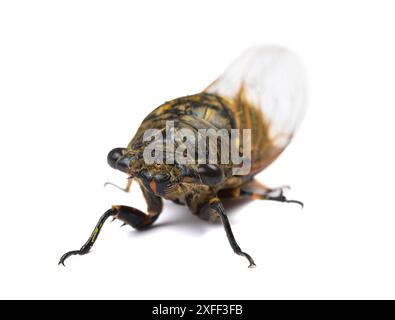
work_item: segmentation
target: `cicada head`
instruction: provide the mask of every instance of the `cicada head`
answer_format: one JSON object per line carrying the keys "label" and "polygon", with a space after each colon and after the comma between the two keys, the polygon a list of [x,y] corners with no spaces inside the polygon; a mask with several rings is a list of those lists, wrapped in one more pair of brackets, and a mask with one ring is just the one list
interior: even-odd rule
{"label": "cicada head", "polygon": [[203,186],[214,187],[222,183],[225,179],[225,173],[222,167],[214,164],[196,165],[180,165],[176,164],[172,165],[161,163],[146,164],[142,156],[142,151],[138,152],[127,148],[115,148],[109,152],[107,159],[109,165],[113,168],[121,171],[129,175],[129,179],[137,179],[146,190],[159,196],[166,197],[183,190],[192,188],[190,186]]}
{"label": "cicada head", "polygon": [[135,150],[128,148],[115,148],[110,151],[107,157],[108,164],[113,168],[121,171],[129,175],[129,179],[135,179],[139,181],[142,186],[150,192],[160,196],[165,196],[174,191],[175,186],[178,185],[179,179],[178,170],[172,166],[164,164],[147,164],[143,158],[143,150]]}

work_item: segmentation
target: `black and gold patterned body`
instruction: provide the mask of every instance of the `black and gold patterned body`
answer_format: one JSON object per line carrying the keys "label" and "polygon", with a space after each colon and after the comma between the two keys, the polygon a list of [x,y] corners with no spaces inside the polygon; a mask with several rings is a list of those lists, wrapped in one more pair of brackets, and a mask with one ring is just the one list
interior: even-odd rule
{"label": "black and gold patterned body", "polygon": [[[279,155],[282,150],[275,147],[270,140],[269,128],[260,109],[251,105],[244,97],[241,89],[236,99],[229,99],[205,92],[172,100],[158,107],[145,118],[134,137],[127,147],[129,154],[142,154],[146,145],[143,141],[144,133],[149,129],[155,128],[161,131],[166,138],[166,123],[173,120],[176,131],[183,128],[192,130],[197,136],[200,129],[224,129],[228,130],[235,129],[251,129],[251,160],[252,165],[250,174],[239,176],[232,175],[232,163],[224,165],[219,164],[224,173],[224,179],[219,184],[210,186],[183,179],[179,185],[175,184],[171,191],[162,195],[165,198],[188,206],[194,214],[199,214],[201,208],[209,199],[226,190],[234,190],[251,181],[254,175],[265,168]],[[142,160],[140,169],[145,166],[153,171],[161,171],[165,170],[175,175],[179,175],[188,170],[197,171],[197,165],[190,165],[186,168],[179,164],[146,166]],[[219,160],[221,155],[217,154]],[[220,148],[216,149],[221,152]]]}
{"label": "black and gold patterned body", "polygon": [[[143,120],[134,137],[126,148],[115,148],[108,155],[109,166],[128,174],[128,184],[124,191],[129,191],[131,182],[136,180],[140,186],[147,204],[147,213],[133,207],[121,205],[114,205],[102,215],[88,241],[78,250],[68,252],[62,256],[59,263],[63,264],[69,256],[86,254],[94,244],[105,221],[110,217],[118,219],[138,230],[149,227],[156,221],[162,211],[163,205],[162,199],[168,199],[187,206],[192,213],[205,220],[222,222],[230,244],[235,253],[248,259],[250,268],[256,266],[251,256],[241,250],[236,241],[222,202],[223,198],[241,198],[273,200],[283,202],[302,202],[285,199],[282,188],[270,189],[254,180],[254,176],[273,162],[289,143],[302,117],[305,103],[305,94],[302,68],[296,56],[283,48],[259,47],[249,49],[242,55],[215,81],[203,92],[166,102],[154,110]],[[157,129],[153,141],[166,141],[161,150],[165,159],[173,150],[168,149],[167,142],[172,134],[168,130],[168,122],[172,123],[175,131],[188,130],[198,137],[203,129],[213,131],[224,130],[228,133],[234,129],[242,135],[245,129],[250,130],[249,140],[240,139],[236,145],[238,154],[244,154],[250,170],[242,175],[233,173],[240,164],[232,158],[230,162],[221,161],[224,150],[219,143],[208,145],[206,153],[215,155],[218,161],[212,162],[199,162],[196,145],[188,140],[174,140],[174,148],[186,143],[192,152],[187,154],[191,161],[186,163],[163,161],[147,161],[146,153],[152,142],[145,139],[145,134],[151,130]],[[246,152],[247,146],[251,146],[250,152]]]}

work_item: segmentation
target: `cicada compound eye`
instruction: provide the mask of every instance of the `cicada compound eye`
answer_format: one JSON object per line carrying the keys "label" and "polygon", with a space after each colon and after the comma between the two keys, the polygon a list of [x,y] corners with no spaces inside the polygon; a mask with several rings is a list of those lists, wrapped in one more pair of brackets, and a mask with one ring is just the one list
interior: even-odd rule
{"label": "cicada compound eye", "polygon": [[124,148],[116,148],[112,150],[111,150],[108,155],[107,157],[107,161],[110,166],[115,169],[121,169],[118,167],[118,163],[125,154],[126,153],[126,149]]}

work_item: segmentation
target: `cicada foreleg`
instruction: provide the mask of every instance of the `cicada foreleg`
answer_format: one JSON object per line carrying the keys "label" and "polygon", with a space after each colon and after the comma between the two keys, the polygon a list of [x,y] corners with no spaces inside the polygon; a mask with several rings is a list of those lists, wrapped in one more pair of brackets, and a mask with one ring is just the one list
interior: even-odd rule
{"label": "cicada foreleg", "polygon": [[161,198],[158,197],[143,190],[144,196],[147,202],[148,208],[148,214],[132,207],[120,205],[114,205],[101,216],[98,222],[86,243],[78,250],[69,251],[60,258],[59,264],[63,265],[66,259],[73,255],[84,255],[88,253],[96,241],[101,230],[106,220],[111,217],[117,219],[138,230],[141,230],[146,228],[153,224],[159,216],[162,210],[163,206]]}

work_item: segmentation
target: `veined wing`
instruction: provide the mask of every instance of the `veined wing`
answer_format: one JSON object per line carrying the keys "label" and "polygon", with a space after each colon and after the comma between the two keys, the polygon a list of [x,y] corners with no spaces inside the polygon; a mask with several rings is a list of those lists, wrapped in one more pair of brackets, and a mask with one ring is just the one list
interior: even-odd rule
{"label": "veined wing", "polygon": [[261,109],[265,121],[268,125],[271,141],[279,148],[285,148],[290,141],[295,131],[299,125],[304,115],[306,106],[306,82],[303,68],[297,56],[291,52],[283,48],[277,47],[252,47],[246,51],[229,66],[222,75],[207,88],[205,92],[216,94],[234,100],[242,91],[244,97],[251,105]]}

